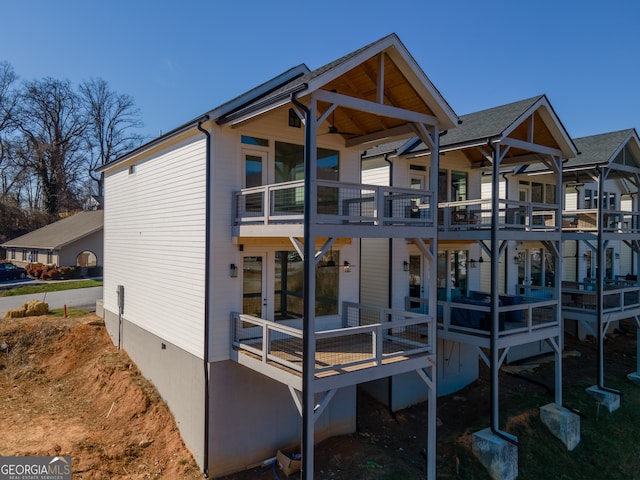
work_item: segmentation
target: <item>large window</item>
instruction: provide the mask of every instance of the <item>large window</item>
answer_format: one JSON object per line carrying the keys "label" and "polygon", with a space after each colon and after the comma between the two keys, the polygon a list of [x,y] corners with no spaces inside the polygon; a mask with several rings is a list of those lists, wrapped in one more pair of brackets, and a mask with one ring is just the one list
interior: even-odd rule
{"label": "large window", "polygon": [[[304,179],[304,146],[282,142],[275,142],[275,182],[278,183]],[[339,152],[332,150],[321,148],[317,148],[317,175],[318,179],[329,180],[339,180]]]}
{"label": "large window", "polygon": [[[275,271],[274,290],[275,304],[274,319],[279,320],[303,317],[303,281],[304,275],[303,262],[296,251],[277,251],[275,257]],[[338,252],[328,252],[319,262],[316,271],[316,298],[315,313],[318,316],[338,314],[338,285],[340,265]]]}
{"label": "large window", "polygon": [[443,170],[439,170],[438,191],[438,202],[457,201],[464,201],[468,199],[468,176],[466,172],[462,172]]}
{"label": "large window", "polygon": [[468,289],[468,268],[470,265],[468,250],[454,250],[452,251],[438,251],[438,258],[437,274],[438,280],[438,299],[442,300],[446,299],[447,281],[450,289],[450,299],[461,296],[466,296]]}

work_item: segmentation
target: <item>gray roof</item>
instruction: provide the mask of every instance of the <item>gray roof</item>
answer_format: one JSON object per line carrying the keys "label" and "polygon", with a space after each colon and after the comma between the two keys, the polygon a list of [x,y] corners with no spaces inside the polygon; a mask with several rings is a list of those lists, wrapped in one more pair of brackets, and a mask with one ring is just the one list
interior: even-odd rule
{"label": "gray roof", "polygon": [[535,103],[544,98],[544,94],[534,97],[504,105],[461,116],[460,119],[462,123],[457,128],[450,131],[441,138],[441,146],[448,146],[466,143],[477,140],[483,140],[489,138],[502,136],[504,132],[514,125],[526,111],[532,107]]}
{"label": "gray roof", "polygon": [[66,245],[103,229],[104,220],[103,214],[103,210],[81,212],[53,223],[4,243],[0,246],[7,248],[33,248],[55,250],[62,248]]}
{"label": "gray roof", "polygon": [[626,141],[635,133],[634,129],[627,129],[618,131],[590,136],[574,139],[577,148],[580,153],[577,157],[566,162],[565,167],[575,167],[583,165],[605,164],[614,160],[614,157]]}
{"label": "gray roof", "polygon": [[[537,102],[546,96],[540,95],[531,98],[496,107],[460,116],[460,124],[457,128],[447,131],[447,133],[441,137],[440,144],[441,148],[483,140],[488,138],[499,137],[510,127],[530,108]],[[407,143],[416,143],[409,149],[413,152],[428,150],[428,147],[422,142],[417,142],[414,138]]]}

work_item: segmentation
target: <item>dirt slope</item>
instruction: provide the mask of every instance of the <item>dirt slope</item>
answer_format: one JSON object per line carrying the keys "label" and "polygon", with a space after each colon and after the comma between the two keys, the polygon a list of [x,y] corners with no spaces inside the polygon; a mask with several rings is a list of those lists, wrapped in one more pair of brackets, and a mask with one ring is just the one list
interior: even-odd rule
{"label": "dirt slope", "polygon": [[142,376],[127,356],[112,345],[99,318],[92,314],[72,319],[45,317],[0,320],[0,423],[2,427],[0,455],[72,455],[74,479],[144,479],[155,478],[178,479],[200,479],[202,475],[182,441],[173,418],[153,387]]}

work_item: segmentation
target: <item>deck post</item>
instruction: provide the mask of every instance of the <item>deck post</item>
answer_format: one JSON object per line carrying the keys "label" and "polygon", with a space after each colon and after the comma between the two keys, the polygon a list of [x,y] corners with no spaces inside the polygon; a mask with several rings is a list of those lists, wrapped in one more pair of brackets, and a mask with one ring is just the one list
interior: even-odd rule
{"label": "deck post", "polygon": [[498,290],[499,276],[499,256],[500,254],[498,240],[499,218],[499,169],[500,157],[499,152],[500,146],[497,147],[493,146],[492,173],[492,187],[491,200],[492,212],[490,245],[491,291],[490,290],[491,308],[490,344],[491,406],[491,428],[494,432],[499,431],[499,353],[497,345],[499,333],[499,294]]}
{"label": "deck post", "polygon": [[315,401],[313,388],[315,364],[315,274],[316,270],[315,247],[316,240],[314,229],[316,213],[315,208],[317,198],[316,189],[316,160],[317,156],[316,145],[317,126],[316,117],[316,100],[312,97],[310,105],[306,111],[304,154],[304,242],[303,249],[304,253],[303,308],[304,312],[303,325],[302,422],[302,436],[301,449],[302,455],[301,478],[305,480],[312,480],[314,476],[314,417]]}

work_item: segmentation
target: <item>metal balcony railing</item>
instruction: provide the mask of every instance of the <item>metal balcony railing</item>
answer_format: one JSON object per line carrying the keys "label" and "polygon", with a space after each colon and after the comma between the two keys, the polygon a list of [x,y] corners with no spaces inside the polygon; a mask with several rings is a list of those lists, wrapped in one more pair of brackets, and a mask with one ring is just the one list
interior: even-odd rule
{"label": "metal balcony railing", "polygon": [[[602,302],[603,313],[609,314],[614,313],[640,309],[640,286],[635,282],[631,282],[623,280],[606,280],[602,294]],[[562,303],[563,309],[567,309],[572,311],[596,315],[597,303],[597,290],[595,282],[591,281],[583,282],[563,282],[562,287]]]}
{"label": "metal balcony railing", "polygon": [[[636,234],[640,234],[640,213],[624,211],[603,210],[603,220],[602,231],[606,233],[615,233]],[[581,210],[564,210],[562,216],[562,227],[563,231],[572,232],[598,232],[598,209],[583,209]]]}
{"label": "metal balcony railing", "polygon": [[[502,338],[517,334],[532,333],[541,329],[558,326],[560,322],[559,307],[558,299],[530,297],[521,295],[499,295],[499,326],[498,337]],[[450,332],[486,337],[490,334],[491,324],[491,308],[489,295],[477,292],[467,297],[458,297],[449,301],[438,301],[437,325],[438,329]],[[420,298],[406,297],[405,301],[412,311],[423,312],[428,312],[428,299]]]}
{"label": "metal balcony railing", "polygon": [[[555,223],[560,211],[559,205],[500,199],[498,203],[498,209],[496,213],[498,220],[499,229],[517,229],[525,231],[559,231]],[[490,229],[493,216],[492,203],[491,199],[476,199],[463,201],[439,203],[438,212],[440,229],[445,231],[478,230]]]}
{"label": "metal balcony railing", "polygon": [[[317,222],[321,224],[373,225],[434,226],[433,204],[433,194],[427,191],[319,180],[315,183],[317,203],[314,208]],[[302,223],[304,219],[304,181],[294,181],[244,189],[234,194],[234,225],[252,225],[259,224],[270,225],[282,223]]]}
{"label": "metal balcony railing", "polygon": [[[435,340],[433,323],[430,316],[346,302],[342,306],[342,318],[343,328],[319,331],[315,332],[315,376],[337,374],[346,369],[370,368],[418,355],[427,355],[433,352]],[[302,330],[245,314],[232,313],[233,348],[244,354],[252,355],[263,362],[291,370],[301,375],[303,355]]]}

